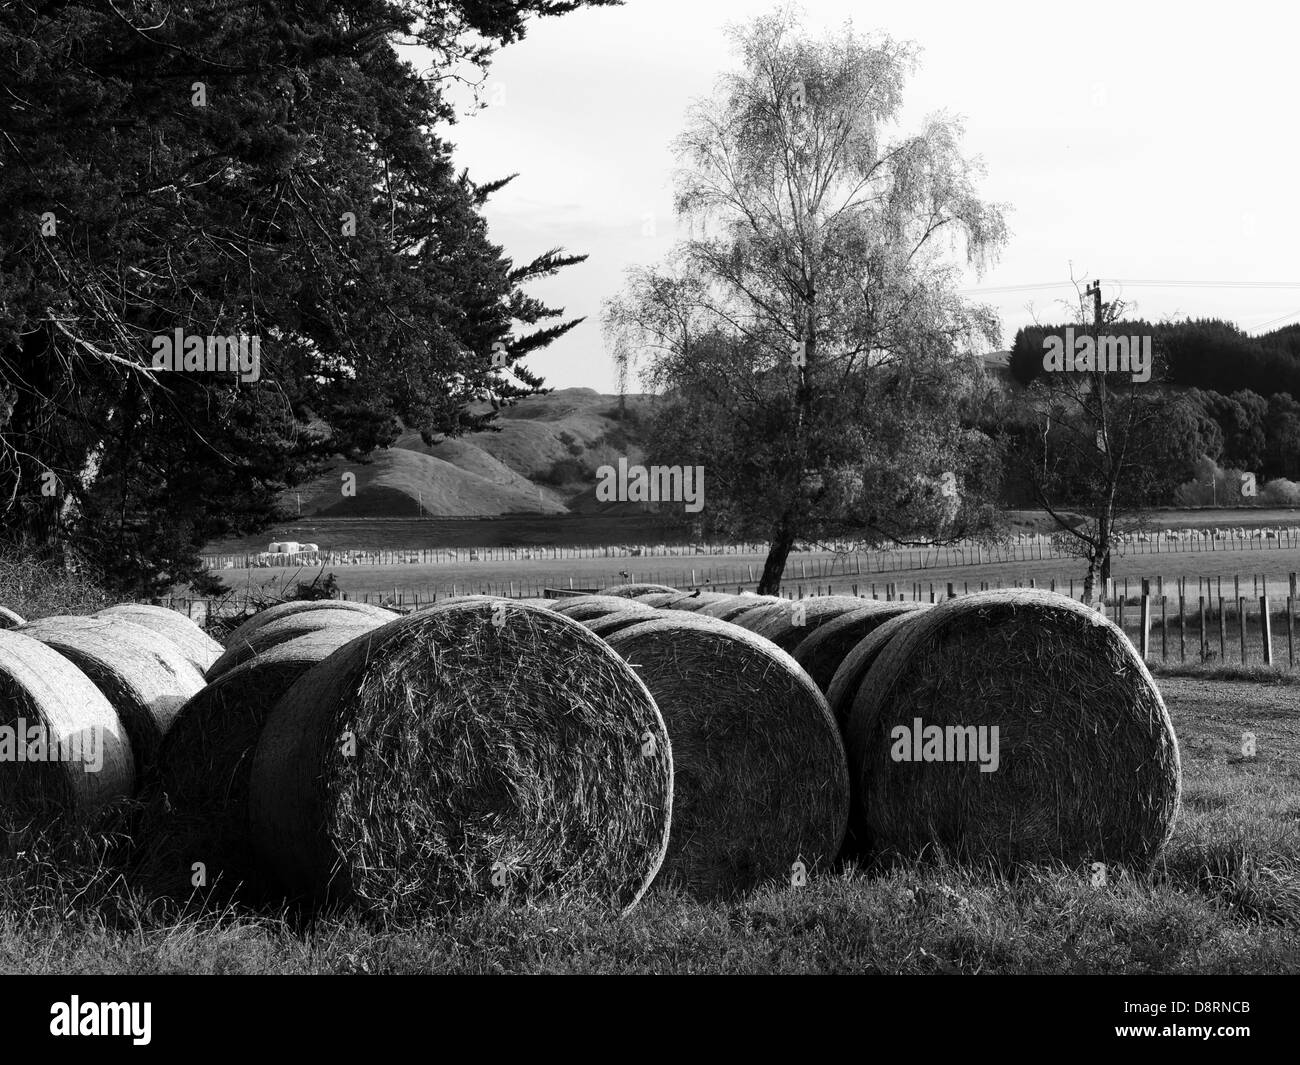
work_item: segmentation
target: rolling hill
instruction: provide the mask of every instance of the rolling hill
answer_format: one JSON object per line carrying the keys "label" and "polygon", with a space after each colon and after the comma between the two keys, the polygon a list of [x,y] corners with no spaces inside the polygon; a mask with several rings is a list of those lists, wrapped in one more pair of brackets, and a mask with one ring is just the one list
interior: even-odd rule
{"label": "rolling hill", "polygon": [[[643,456],[635,438],[640,415],[647,403],[646,397],[626,397],[627,416],[619,420],[619,398],[576,387],[526,399],[501,413],[498,432],[482,432],[426,445],[415,431],[403,434],[390,448],[378,450],[364,464],[340,459],[318,477],[284,494],[287,513],[332,518],[500,516],[510,514],[554,515],[644,508],[635,504],[598,504],[594,495],[596,468],[624,456],[636,463]],[[343,474],[355,475],[355,495],[342,494]]]}

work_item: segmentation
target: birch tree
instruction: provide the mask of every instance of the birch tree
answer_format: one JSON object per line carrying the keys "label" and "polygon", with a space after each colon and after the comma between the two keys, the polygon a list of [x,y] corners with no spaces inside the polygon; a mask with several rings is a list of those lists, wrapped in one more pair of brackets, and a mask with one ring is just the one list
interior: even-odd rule
{"label": "birch tree", "polygon": [[988,515],[978,503],[989,461],[985,438],[962,428],[960,407],[975,373],[974,349],[998,341],[997,321],[989,310],[966,305],[957,295],[962,263],[981,268],[1006,240],[1003,210],[977,196],[978,163],[960,153],[961,123],[944,113],[930,117],[910,136],[896,132],[906,79],[917,63],[914,45],[860,35],[850,26],[816,39],[805,32],[797,15],[785,9],[732,30],[739,65],[720,79],[714,94],[693,106],[679,141],[674,208],[688,233],[662,265],[633,272],[623,293],[606,304],[604,322],[623,373],[637,373],[662,395],[658,436],[686,460],[707,468],[707,513],[712,527],[738,535],[762,534],[770,545],[759,591],[775,591],[795,542],[848,535],[899,541],[962,535]]}

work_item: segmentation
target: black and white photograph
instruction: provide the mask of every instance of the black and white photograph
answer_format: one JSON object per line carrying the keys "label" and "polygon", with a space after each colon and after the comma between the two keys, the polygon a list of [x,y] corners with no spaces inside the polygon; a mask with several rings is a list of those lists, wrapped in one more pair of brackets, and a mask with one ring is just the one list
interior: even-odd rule
{"label": "black and white photograph", "polygon": [[[969,1018],[1008,1051],[1202,1045],[1232,1056],[1281,1030],[1281,976],[1300,974],[1300,302],[1296,48],[1300,9],[1254,0],[1212,9],[1158,2],[865,4],[836,0],[0,0],[0,971],[17,1048],[188,1047],[279,1048],[251,1034],[282,993],[328,1050],[336,1009],[477,1018],[402,976],[868,976],[866,1016],[947,1037]],[[512,1036],[507,1001],[573,1003],[551,989],[506,994],[482,1034]],[[768,1018],[760,997],[743,1034],[807,1026],[811,1010]],[[367,1052],[399,1047],[400,1026],[353,1030]],[[906,976],[1100,977],[1092,980],[908,982]],[[161,980],[184,975],[294,977],[268,984]],[[631,1003],[582,996],[593,1025]]]}

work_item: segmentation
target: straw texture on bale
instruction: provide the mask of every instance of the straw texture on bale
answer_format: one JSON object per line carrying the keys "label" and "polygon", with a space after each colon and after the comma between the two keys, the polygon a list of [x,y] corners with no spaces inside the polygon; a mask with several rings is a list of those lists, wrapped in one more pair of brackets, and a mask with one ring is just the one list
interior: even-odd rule
{"label": "straw texture on bale", "polygon": [[208,635],[190,619],[179,613],[169,609],[138,604],[122,604],[99,611],[96,617],[121,618],[148,629],[168,639],[179,648],[184,656],[201,672],[205,672],[220,656],[223,650],[222,645]]}
{"label": "straw texture on bale", "polygon": [[706,606],[716,603],[720,603],[735,598],[731,595],[726,593],[698,591],[681,596],[669,604],[670,609],[692,612],[700,611]]}
{"label": "straw texture on bale", "polygon": [[0,629],[12,629],[17,628],[24,624],[24,620],[19,614],[8,608],[0,606]]}
{"label": "straw texture on bale", "polygon": [[618,656],[577,622],[541,608],[510,605],[503,624],[495,624],[494,603],[466,603],[431,607],[370,632],[307,671],[282,698],[263,730],[254,758],[250,803],[254,842],[262,859],[289,892],[314,900],[348,902],[371,914],[403,917],[505,897],[515,901],[551,896],[592,895],[624,910],[637,902],[662,862],[672,814],[672,762],[667,730],[645,686]]}
{"label": "straw texture on bale", "polygon": [[324,610],[336,612],[346,611],[381,622],[391,621],[398,616],[395,612],[368,604],[344,600],[327,599],[292,601],[276,604],[260,611],[246,620],[226,637],[226,647],[232,646],[242,641],[262,626],[285,617]]}
{"label": "straw texture on bale", "polygon": [[854,646],[837,667],[827,691],[827,697],[832,713],[842,730],[846,729],[853,704],[863,679],[887,644],[920,613],[930,608],[930,604],[918,604],[916,609],[901,612],[883,622]]}
{"label": "straw texture on bale", "polygon": [[[851,771],[858,776],[869,846],[878,852],[917,855],[936,848],[958,860],[987,859],[1010,863],[1058,860],[1071,865],[1099,862],[1149,869],[1172,832],[1181,788],[1179,753],[1171,722],[1153,679],[1124,634],[1103,616],[1065,596],[1039,591],[1002,591],[950,600],[912,618],[884,649],[860,685],[847,728]],[[966,728],[998,730],[998,768],[985,773],[969,752],[963,761],[956,740]],[[913,748],[903,736],[919,722],[945,730],[939,749],[946,760],[901,760]]]}
{"label": "straw texture on bale", "polygon": [[602,590],[599,594],[629,598],[657,592],[665,593],[670,592],[680,592],[681,590],[666,585],[649,583],[630,583],[616,586]]}
{"label": "straw texture on bale", "polygon": [[858,610],[871,601],[849,596],[827,596],[787,601],[783,607],[772,610],[757,610],[745,613],[734,619],[735,623],[771,640],[784,650],[790,652],[809,634],[825,623],[851,611]]}
{"label": "straw texture on bale", "polygon": [[668,592],[653,592],[633,597],[632,601],[640,603],[652,608],[664,608],[690,594],[675,590]]}
{"label": "straw texture on bale", "polygon": [[637,601],[616,596],[590,595],[551,601],[551,607],[555,612],[579,621],[602,616],[612,613],[638,610],[648,613],[651,608]]}
{"label": "straw texture on bale", "polygon": [[203,676],[172,642],[160,639],[154,631],[118,618],[76,617],[48,617],[26,624],[20,632],[48,646],[67,659],[91,680],[115,710],[128,736],[134,755],[137,781],[145,781],[156,763],[159,747],[181,707],[205,685]]}
{"label": "straw texture on bale", "polygon": [[779,599],[768,601],[759,601],[725,619],[738,626],[752,632],[761,624],[771,619],[785,618],[790,616],[795,600]]}
{"label": "straw texture on bale", "polygon": [[739,616],[760,606],[778,604],[788,601],[775,597],[744,595],[735,595],[704,606],[693,612],[699,615],[726,621],[733,621]]}
{"label": "straw texture on bale", "polygon": [[924,604],[905,602],[886,602],[867,599],[862,606],[816,625],[790,652],[823,692],[829,695],[830,685],[838,668],[859,642],[893,617],[917,611]]}
{"label": "straw texture on bale", "polygon": [[315,611],[284,616],[262,626],[236,641],[232,639],[221,656],[208,671],[207,680],[211,681],[276,645],[310,633],[338,629],[357,635],[377,628],[383,621],[372,616],[348,611]]}
{"label": "straw texture on bale", "polygon": [[161,748],[159,781],[161,793],[166,796],[167,812],[158,818],[151,844],[150,866],[155,885],[188,896],[193,861],[203,861],[209,885],[232,888],[249,882],[261,888],[251,844],[248,800],[254,752],[267,718],[281,697],[309,669],[366,631],[343,626],[310,632],[270,648],[207,685],[183,706]]}
{"label": "straw texture on bale", "polygon": [[[20,839],[24,829],[44,827],[57,818],[81,822],[112,801],[130,796],[134,787],[134,761],[130,743],[115,711],[89,678],[56,651],[33,638],[8,630],[0,630],[0,749],[0,828]],[[42,760],[28,760],[28,756],[44,753]],[[25,752],[19,761],[18,746]]]}
{"label": "straw texture on bale", "polygon": [[624,628],[661,616],[661,612],[648,609],[630,609],[611,613],[582,620],[582,624],[596,635],[603,638]]}
{"label": "straw texture on bale", "polygon": [[769,642],[726,623],[689,614],[663,613],[656,619],[625,627],[605,639],[641,676],[663,714],[673,746],[675,772],[673,828],[660,879],[702,897],[728,896],[774,879],[789,882],[799,861],[807,872],[826,868],[839,852],[848,813],[847,765],[842,742],[822,695],[790,657]]}

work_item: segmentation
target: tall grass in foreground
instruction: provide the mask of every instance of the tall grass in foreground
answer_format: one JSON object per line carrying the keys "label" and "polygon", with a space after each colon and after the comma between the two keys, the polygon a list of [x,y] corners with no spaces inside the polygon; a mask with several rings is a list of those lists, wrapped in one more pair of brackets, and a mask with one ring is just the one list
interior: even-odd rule
{"label": "tall grass in foreground", "polygon": [[111,600],[97,583],[93,572],[83,567],[66,569],[9,551],[0,551],[0,604],[20,614],[25,620],[54,615],[91,613],[109,605]]}
{"label": "tall grass in foreground", "polygon": [[1294,815],[1300,803],[1293,749],[1267,750],[1255,759],[1234,758],[1215,740],[1216,721],[1181,721],[1186,773],[1184,803],[1175,837],[1152,876],[1139,882],[1119,875],[1096,887],[1088,870],[962,868],[939,861],[840,871],[798,888],[774,883],[739,901],[707,904],[653,890],[625,920],[585,903],[488,907],[471,915],[383,927],[342,915],[302,918],[230,904],[195,907],[152,899],[120,873],[131,848],[131,817],[100,835],[38,849],[0,865],[0,972],[207,973],[491,973],[777,972],[782,973],[1271,973],[1300,971],[1300,832]]}

